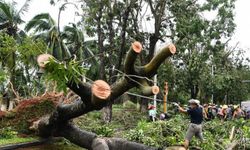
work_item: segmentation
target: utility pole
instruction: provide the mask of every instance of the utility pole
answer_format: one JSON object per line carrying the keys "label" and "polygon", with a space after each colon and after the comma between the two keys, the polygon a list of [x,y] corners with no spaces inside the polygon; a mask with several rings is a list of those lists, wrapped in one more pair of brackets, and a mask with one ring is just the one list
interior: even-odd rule
{"label": "utility pole", "polygon": [[[212,68],[211,72],[212,71],[211,73],[212,77],[212,83],[215,83],[214,82],[214,66],[213,64],[211,70]],[[213,105],[214,101],[214,88],[212,86],[212,91],[211,102]],[[213,85],[214,84],[212,84],[212,85]]]}
{"label": "utility pole", "polygon": [[[153,102],[155,111],[157,110],[157,102],[156,98],[157,100],[157,95],[154,95],[154,104]],[[154,77],[154,86],[157,86],[157,74],[155,74]],[[155,55],[156,57],[157,51],[155,46],[154,53],[154,57]]]}
{"label": "utility pole", "polygon": [[167,103],[168,89],[168,82],[165,82],[164,89],[164,93],[163,106],[164,110],[162,111],[165,113],[167,113]]}
{"label": "utility pole", "polygon": [[[157,102],[156,98],[157,100],[157,95],[154,95],[154,109],[157,110],[157,106],[156,108],[157,104]],[[154,77],[154,86],[157,86],[157,73]]]}

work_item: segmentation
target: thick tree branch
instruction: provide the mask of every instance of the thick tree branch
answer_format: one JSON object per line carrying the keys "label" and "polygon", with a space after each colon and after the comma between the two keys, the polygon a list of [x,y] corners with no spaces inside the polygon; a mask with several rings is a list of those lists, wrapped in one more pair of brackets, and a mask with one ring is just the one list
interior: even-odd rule
{"label": "thick tree branch", "polygon": [[142,67],[137,67],[139,68],[135,70],[137,70],[139,75],[143,76],[152,77],[156,72],[158,68],[164,60],[168,57],[172,56],[176,51],[176,47],[172,44],[171,44],[167,46],[162,48],[158,54],[154,57],[153,58],[149,63]]}
{"label": "thick tree branch", "polygon": [[[131,47],[129,51],[125,60],[125,65],[124,69],[126,74],[122,79],[110,86],[106,82],[102,80],[97,80],[92,84],[71,82],[66,85],[82,98],[78,100],[71,104],[63,104],[59,105],[55,111],[50,115],[46,116],[35,122],[32,127],[33,129],[37,129],[42,137],[48,137],[58,133],[62,136],[68,139],[72,142],[83,147],[88,149],[99,150],[106,150],[113,149],[126,150],[124,149],[139,150],[154,149],[141,144],[139,144],[120,139],[114,138],[106,138],[102,139],[97,137],[95,134],[80,130],[80,129],[70,124],[69,125],[69,120],[87,113],[94,110],[99,110],[104,107],[109,103],[107,102],[112,102],[124,93],[130,89],[135,87],[139,87],[144,95],[151,95],[159,93],[159,88],[156,86],[151,87],[145,79],[139,78],[141,76],[149,78],[153,76],[160,65],[166,58],[173,55],[176,51],[175,45],[171,44],[163,48],[150,62],[150,63],[142,67],[136,68],[134,66],[137,56],[141,52],[142,48],[141,44],[138,42],[134,42]],[[42,60],[44,61],[49,61],[50,56]],[[128,77],[129,75],[133,75],[133,77]]]}
{"label": "thick tree branch", "polygon": [[140,42],[136,42],[132,43],[132,45],[128,53],[127,54],[125,59],[124,70],[126,74],[134,74],[135,70],[134,72],[134,66],[136,59],[138,55],[141,51],[142,50],[142,46]]}
{"label": "thick tree branch", "polygon": [[133,142],[128,141],[123,139],[115,138],[97,138],[97,136],[96,134],[85,131],[84,131],[73,125],[69,124],[67,124],[61,128],[59,134],[67,139],[72,142],[82,147],[86,148],[90,150],[156,150],[156,148],[154,148]]}
{"label": "thick tree branch", "polygon": [[84,97],[83,101],[88,100],[92,99],[91,98],[91,85],[88,83],[81,83],[83,82],[76,83],[72,81],[68,83],[67,84],[67,85],[73,92],[81,97]]}
{"label": "thick tree branch", "polygon": [[97,135],[93,133],[81,130],[81,129],[73,125],[69,124],[66,124],[60,128],[59,129],[59,135],[80,146],[86,148],[90,150],[92,149],[92,143],[97,137]]}
{"label": "thick tree branch", "polygon": [[146,82],[148,81],[144,79],[140,81],[141,85],[139,86],[141,90],[143,95],[147,96],[156,95],[158,94],[160,90],[158,86],[151,86]]}

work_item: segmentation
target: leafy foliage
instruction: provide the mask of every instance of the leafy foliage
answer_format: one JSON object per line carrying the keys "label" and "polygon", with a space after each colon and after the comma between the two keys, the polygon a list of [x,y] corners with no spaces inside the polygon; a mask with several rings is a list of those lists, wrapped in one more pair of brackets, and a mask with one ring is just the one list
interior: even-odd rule
{"label": "leafy foliage", "polygon": [[10,127],[7,127],[0,130],[0,138],[2,138],[9,139],[17,136],[17,132],[13,131],[14,130]]}
{"label": "leafy foliage", "polygon": [[[0,40],[1,38],[0,47],[0,51],[1,57],[0,55],[1,64],[0,62],[1,68],[1,76],[3,80],[1,85],[1,89],[10,88],[7,84],[7,82],[11,80],[12,84],[14,85],[14,89],[17,90],[20,95],[21,96],[26,95],[30,95],[29,91],[34,91],[30,89],[36,89],[37,82],[35,82],[37,77],[35,76],[34,75],[34,71],[37,66],[36,63],[36,58],[38,54],[44,53],[47,48],[44,42],[40,40],[34,40],[29,37],[24,37],[21,41],[17,40],[11,36],[3,32],[0,32]],[[29,86],[29,84],[31,85],[33,86]],[[12,79],[14,78],[15,80]]]}
{"label": "leafy foliage", "polygon": [[[104,126],[100,116],[102,114],[98,111],[89,113],[86,115],[74,120],[74,121],[79,127],[96,133],[101,136],[104,136],[103,132],[96,132],[102,126],[109,128],[109,130],[113,130],[112,137],[125,138],[129,140],[141,143],[151,146],[162,148],[167,146],[180,145],[184,140],[189,123],[189,119],[184,115],[177,115],[173,116],[168,120],[164,121],[148,122],[144,114],[136,110],[136,106],[123,107],[120,105],[114,105],[114,114],[112,122]],[[221,122],[221,121],[216,119],[211,121],[204,122],[203,131],[204,137],[205,139],[203,144],[199,144],[201,142],[194,137],[191,143],[191,147],[199,146],[203,149],[214,149],[223,150],[230,143],[229,138],[232,127],[235,126],[235,133],[234,140],[239,140],[240,146],[244,146],[249,147],[250,145],[249,140],[247,143],[246,139],[249,138],[249,125],[250,125],[248,120],[237,120]]]}
{"label": "leafy foliage", "polygon": [[[145,120],[140,121],[135,129],[131,129],[125,136],[128,140],[130,140],[143,143],[147,145],[158,147],[165,147],[175,145],[179,145],[183,142],[189,122],[185,117],[181,116],[177,116],[167,121],[159,121],[150,123],[143,121]],[[248,127],[249,123],[248,121],[240,120],[222,122],[219,120],[214,120],[205,123],[203,128],[205,141],[201,146],[202,149],[214,149],[223,150],[230,143],[229,139],[231,128],[235,125],[236,129],[235,139],[244,139],[249,138]],[[194,138],[192,142],[191,141],[191,146],[200,145],[198,140]],[[250,143],[243,143],[246,141],[241,141],[243,142],[241,146],[245,145]]]}
{"label": "leafy foliage", "polygon": [[47,79],[52,81],[56,81],[58,90],[62,90],[66,92],[67,88],[66,82],[67,83],[68,83],[72,81],[76,83],[81,82],[80,78],[85,75],[86,69],[81,66],[79,61],[71,60],[68,62],[59,62],[55,59],[51,58],[49,61],[46,65],[46,73]]}
{"label": "leafy foliage", "polygon": [[96,128],[95,133],[96,131],[96,135],[97,134],[100,136],[106,137],[110,137],[113,136],[114,132],[115,131],[111,128],[110,127],[108,124],[107,125],[101,126]]}

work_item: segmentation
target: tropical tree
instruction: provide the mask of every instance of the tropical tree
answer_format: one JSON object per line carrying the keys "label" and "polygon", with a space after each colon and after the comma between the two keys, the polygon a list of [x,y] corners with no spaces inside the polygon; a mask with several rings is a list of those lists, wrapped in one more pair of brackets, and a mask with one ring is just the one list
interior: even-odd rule
{"label": "tropical tree", "polygon": [[12,3],[8,3],[3,0],[1,0],[0,3],[0,22],[1,22],[0,26],[0,30],[5,30],[9,35],[13,36],[17,36],[18,29],[18,25],[25,22],[21,19],[21,15],[28,10],[30,0],[26,0],[24,4],[19,11],[18,9],[17,11],[16,7],[16,3],[14,0]]}
{"label": "tropical tree", "polygon": [[[19,31],[18,25],[19,25],[24,22],[21,18],[21,15],[27,11],[29,6],[29,2],[32,0],[26,0],[23,6],[18,11],[16,8],[16,3],[14,0],[13,3],[8,3],[2,0],[0,2],[0,23],[1,21],[0,28],[0,32],[5,34],[5,33],[10,36],[15,40],[19,41],[20,42],[22,36],[24,35],[22,31]],[[17,52],[16,54],[17,49],[14,49],[17,47],[10,47],[11,51],[8,52],[8,55],[5,55],[4,61],[2,63],[2,67],[6,67],[10,75],[10,82],[13,83],[13,89],[16,89],[16,84],[15,80],[16,76],[16,62]],[[11,95],[13,96],[13,92]]]}
{"label": "tropical tree", "polygon": [[[186,86],[187,92],[189,92],[192,98],[196,98],[199,96],[201,83],[200,83],[202,75],[205,72],[206,68],[211,68],[216,58],[220,58],[219,54],[224,51],[227,45],[228,41],[232,35],[235,28],[233,12],[235,0],[207,1],[203,3],[193,0],[185,1],[181,1],[177,0],[172,2],[169,9],[174,17],[172,22],[171,31],[173,35],[173,39],[176,43],[180,51],[178,58],[182,60],[184,64],[186,81]],[[214,10],[218,12],[215,18],[209,20],[204,17],[204,13]],[[209,76],[209,72],[207,75]]]}
{"label": "tropical tree", "polygon": [[48,53],[53,54],[53,56],[60,60],[62,60],[66,58],[69,58],[71,55],[67,47],[63,41],[60,36],[60,33],[56,24],[55,20],[51,17],[49,13],[42,13],[35,16],[26,24],[25,29],[28,32],[32,30],[33,28],[34,35],[35,33],[34,38],[37,39],[39,38],[44,40],[48,45]]}
{"label": "tropical tree", "polygon": [[76,24],[72,23],[69,25],[65,26],[62,33],[61,34],[62,40],[64,41],[68,48],[71,54],[77,56],[77,58],[82,59],[83,59],[83,52],[84,40],[84,36],[83,32]]}

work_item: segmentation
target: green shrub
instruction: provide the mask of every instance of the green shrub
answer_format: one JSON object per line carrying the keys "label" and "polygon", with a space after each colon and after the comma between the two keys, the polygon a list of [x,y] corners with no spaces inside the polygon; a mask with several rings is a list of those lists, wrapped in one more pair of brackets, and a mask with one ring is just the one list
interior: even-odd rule
{"label": "green shrub", "polygon": [[[166,121],[147,122],[144,120],[140,121],[134,129],[131,129],[123,136],[127,139],[133,141],[142,143],[150,146],[159,147],[159,148],[182,144],[188,127],[189,121],[184,115],[178,115]],[[203,132],[205,140],[201,145],[200,141],[195,138],[191,141],[191,145],[196,145],[201,146],[202,149],[215,149],[222,150],[230,143],[229,138],[232,127],[235,126],[236,131],[234,139],[241,140],[239,139],[249,138],[250,124],[248,121],[243,120],[239,120],[222,122],[216,119],[216,120],[205,122],[203,127],[205,132]],[[248,145],[250,143],[244,143],[244,145]]]}
{"label": "green shrub", "polygon": [[142,142],[145,135],[144,136],[144,131],[140,129],[139,130],[133,129],[129,131],[125,136],[128,140],[138,142]]}
{"label": "green shrub", "polygon": [[114,130],[107,125],[103,125],[105,126],[100,126],[95,129],[95,133],[99,135],[99,136],[106,137],[111,137],[113,135],[114,131]]}
{"label": "green shrub", "polygon": [[0,130],[0,138],[10,139],[18,136],[16,135],[19,134],[10,127],[7,127]]}

